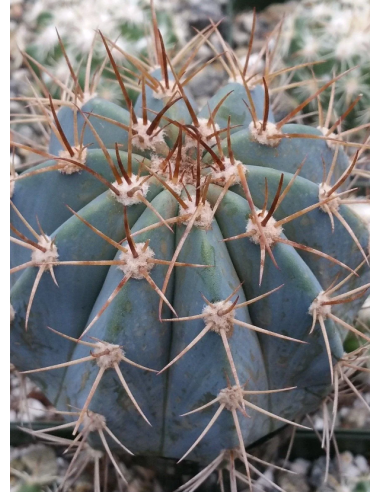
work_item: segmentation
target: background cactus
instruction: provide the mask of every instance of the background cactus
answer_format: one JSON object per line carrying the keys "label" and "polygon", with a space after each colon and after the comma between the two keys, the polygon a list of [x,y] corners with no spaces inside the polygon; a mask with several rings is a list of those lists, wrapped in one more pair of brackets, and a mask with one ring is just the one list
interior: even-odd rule
{"label": "background cactus", "polygon": [[[239,477],[232,466],[236,458],[243,462],[248,477],[252,468],[245,447],[318,407],[340,376],[345,362],[343,340],[348,329],[369,340],[351,325],[368,286],[368,228],[346,205],[347,179],[367,145],[339,141],[332,130],[328,137],[318,129],[289,122],[303,105],[276,123],[269,105],[268,83],[272,74],[247,80],[247,62],[241,67],[227,46],[225,64],[232,79],[199,112],[185,86],[192,76],[187,73],[196,52],[215,29],[213,25],[170,60],[153,15],[154,44],[158,68],[127,54],[128,60],[140,73],[141,93],[133,107],[113,54],[118,49],[111,40],[100,35],[123,96],[122,107],[95,96],[87,98],[74,70],[66,101],[54,100],[47,94],[33,101],[52,129],[49,150],[33,150],[49,160],[11,179],[12,246],[11,339],[12,361],[18,369],[29,373],[58,409],[67,412],[68,423],[80,437],[76,451],[92,436],[92,446],[105,450],[113,461],[112,449],[179,459],[189,458],[211,466],[182,490],[193,490],[210,472],[229,463],[232,483]],[[343,149],[349,146],[359,149],[350,163]],[[320,87],[316,96],[346,75],[342,75]]]}
{"label": "background cactus", "polygon": [[[111,38],[118,37],[118,46],[125,51],[140,57],[151,56],[148,49],[150,32],[147,28],[147,20],[150,16],[149,0],[132,0],[121,6],[119,0],[89,2],[81,0],[62,1],[58,3],[54,0],[32,1],[24,16],[24,22],[14,34],[16,43],[62,83],[66,83],[70,74],[57,35],[58,31],[70,60],[80,68],[78,76],[83,86],[86,69],[85,60],[92,51],[91,64],[94,71],[98,70],[96,91],[101,97],[114,102],[120,102],[120,93],[114,83],[110,82],[111,72],[102,72],[104,54],[94,42],[94,31],[102,25],[102,32]],[[158,21],[164,40],[169,46],[173,45],[177,38],[170,12],[159,8],[157,12]],[[52,92],[56,87],[48,73],[40,70],[37,64],[32,64]],[[115,51],[114,55],[117,60],[122,59],[121,54]],[[20,63],[24,60],[20,56],[15,60]]]}
{"label": "background cactus", "polygon": [[[318,81],[328,81],[334,73],[338,74],[347,69],[357,67],[347,76],[336,83],[333,108],[337,117],[344,113],[359,94],[363,95],[343,124],[345,130],[369,123],[370,83],[369,48],[370,6],[368,1],[360,2],[356,0],[329,0],[322,2],[311,0],[305,0],[296,4],[294,10],[285,20],[279,45],[280,49],[279,54],[285,66],[294,66],[300,63],[311,62],[320,62],[310,67],[304,67],[297,71],[293,78],[287,80],[287,84],[291,84],[290,94],[296,101],[301,102],[316,91],[317,83],[311,76],[311,67]],[[320,99],[323,106],[327,111],[329,104],[330,94],[328,90]],[[306,107],[306,111],[312,111],[317,109],[317,98]]]}

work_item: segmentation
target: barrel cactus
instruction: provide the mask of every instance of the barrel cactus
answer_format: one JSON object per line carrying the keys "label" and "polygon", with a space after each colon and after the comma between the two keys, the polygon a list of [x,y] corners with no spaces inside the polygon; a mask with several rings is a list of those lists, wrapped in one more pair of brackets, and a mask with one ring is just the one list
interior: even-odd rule
{"label": "barrel cactus", "polygon": [[[365,146],[336,139],[334,131],[327,137],[318,129],[290,122],[301,106],[277,123],[269,105],[268,75],[247,81],[247,63],[242,67],[227,46],[224,54],[231,80],[199,111],[186,86],[199,68],[188,74],[197,51],[216,28],[215,24],[201,32],[174,59],[168,56],[154,16],[153,26],[156,67],[125,54],[139,72],[141,92],[133,106],[113,54],[119,46],[99,33],[124,98],[121,107],[95,96],[86,100],[74,70],[66,101],[53,100],[49,93],[32,101],[52,128],[49,149],[30,149],[48,160],[11,178],[12,279],[11,304],[11,361],[39,385],[77,434],[77,452],[91,449],[99,472],[99,450],[106,451],[121,474],[113,454],[122,449],[137,455],[193,460],[209,466],[181,490],[194,490],[214,469],[230,468],[232,491],[236,479],[249,481],[254,465],[245,448],[287,424],[304,427],[295,421],[317,408],[331,390],[344,354],[343,341],[348,330],[368,339],[352,325],[368,283],[368,228],[346,205],[349,176]],[[247,477],[234,469],[235,458],[243,461]],[[350,163],[344,151],[347,146],[359,148]],[[344,74],[321,86],[316,97]]]}

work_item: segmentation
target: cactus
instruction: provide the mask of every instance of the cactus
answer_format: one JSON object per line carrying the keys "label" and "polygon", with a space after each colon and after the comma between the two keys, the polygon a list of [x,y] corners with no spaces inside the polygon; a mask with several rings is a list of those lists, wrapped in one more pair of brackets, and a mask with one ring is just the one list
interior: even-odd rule
{"label": "cactus", "polygon": [[[101,21],[103,33],[110,37],[118,37],[118,46],[125,51],[140,57],[149,57],[147,38],[146,20],[150,13],[148,0],[131,0],[121,9],[120,0],[98,0],[91,2],[80,0],[63,1],[58,5],[55,0],[37,0],[27,10],[21,31],[18,37],[18,44],[26,46],[26,55],[29,62],[33,56],[35,68],[38,74],[42,70],[41,77],[52,92],[54,86],[51,77],[41,66],[48,70],[57,79],[61,82],[60,91],[70,75],[61,45],[61,38],[69,58],[80,66],[78,77],[84,82],[86,71],[86,65],[82,61],[91,51],[91,64],[94,72],[97,68],[98,73],[93,82],[94,90],[102,98],[115,102],[120,102],[120,94],[115,83],[110,83],[110,73],[101,73],[104,65],[104,53],[94,41],[94,33]],[[166,43],[172,44],[176,43],[177,36],[170,13],[161,9],[157,13],[159,25]],[[113,54],[118,60],[118,51]],[[25,33],[25,26],[29,28]],[[61,37],[57,37],[57,31]],[[119,59],[123,58],[119,53]],[[132,77],[130,83],[134,82]]]}
{"label": "cactus", "polygon": [[[297,5],[291,15],[286,19],[280,40],[280,55],[284,64],[288,67],[307,62],[318,62],[312,67],[317,79],[325,81],[330,79],[332,73],[340,73],[344,70],[354,68],[351,74],[337,82],[335,89],[336,95],[332,101],[333,109],[337,116],[341,115],[359,94],[363,96],[357,103],[355,107],[343,124],[347,130],[362,125],[369,125],[370,84],[369,43],[370,7],[368,1],[360,2],[353,0],[330,0],[323,2],[315,0],[304,0]],[[311,75],[311,67],[304,67],[296,72],[295,76],[285,84],[290,87],[290,95],[298,102],[302,101],[316,91],[316,81]],[[330,104],[330,94],[326,93],[321,95],[321,104],[327,110]],[[314,99],[305,110],[312,111],[317,109],[318,99]]]}
{"label": "cactus", "polygon": [[[133,106],[113,54],[118,46],[99,32],[124,100],[121,107],[95,96],[87,99],[73,69],[68,101],[62,101],[45,94],[32,100],[52,131],[48,150],[41,150],[14,143],[15,148],[28,148],[48,161],[11,178],[12,281],[11,302],[11,359],[18,370],[30,375],[63,414],[76,437],[77,455],[83,442],[106,452],[122,477],[112,453],[122,448],[129,453],[198,461],[209,466],[180,490],[195,490],[215,469],[229,468],[233,490],[236,479],[251,482],[251,472],[256,470],[245,448],[287,424],[306,427],[294,421],[319,407],[349,363],[342,343],[348,330],[369,341],[368,336],[351,326],[368,287],[368,228],[346,204],[348,179],[366,145],[337,140],[333,127],[328,136],[315,128],[290,122],[308,100],[276,123],[270,107],[268,86],[277,74],[247,79],[248,60],[242,68],[226,44],[224,65],[232,78],[199,112],[186,86],[202,66],[188,73],[197,52],[217,26],[207,27],[171,60],[153,15],[155,66],[126,54],[140,74],[141,93]],[[346,76],[345,72],[318,88],[315,97]],[[243,461],[247,478],[234,469],[234,459]],[[348,147],[358,149],[350,163],[344,151]]]}
{"label": "cactus", "polygon": [[13,492],[47,492],[56,481],[57,477],[57,466],[56,455],[53,449],[41,444],[25,447],[21,450],[16,448],[11,449],[11,458],[10,469],[11,475],[10,490]]}

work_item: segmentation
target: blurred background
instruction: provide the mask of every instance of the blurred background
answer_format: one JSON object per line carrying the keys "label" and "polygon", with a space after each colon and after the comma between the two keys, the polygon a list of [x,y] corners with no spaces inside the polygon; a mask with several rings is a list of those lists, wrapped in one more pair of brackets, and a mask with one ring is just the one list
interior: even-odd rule
{"label": "blurred background", "polygon": [[[324,0],[287,1],[255,0],[154,0],[158,21],[168,52],[177,50],[211,22],[218,24],[219,33],[214,33],[198,52],[195,62],[206,62],[222,51],[225,42],[230,45],[238,59],[244,62],[250,38],[254,6],[257,12],[255,37],[249,63],[253,75],[262,74],[271,58],[271,70],[281,73],[271,82],[270,97],[277,121],[315,92],[318,86],[343,71],[355,67],[350,74],[336,84],[336,101],[332,110],[333,121],[340,116],[361,92],[362,98],[342,123],[342,129],[350,131],[353,140],[363,141],[367,134],[369,123],[369,30],[370,15],[368,0]],[[98,40],[93,46],[94,30],[100,29],[126,52],[144,58],[150,58],[150,3],[145,0],[10,0],[11,38],[11,137],[17,142],[45,147],[49,136],[47,129],[33,108],[16,99],[22,96],[34,96],[40,78],[52,94],[62,95],[62,87],[69,78],[69,72],[57,36],[57,29],[71,61],[78,69],[79,79],[83,81],[88,51],[93,48],[92,71],[99,74],[97,95],[117,103],[123,100],[119,87],[104,62],[104,48]],[[344,387],[336,424],[336,440],[332,445],[328,481],[323,484],[326,464],[325,450],[320,445],[323,416],[319,413],[310,416],[317,433],[296,432],[293,448],[287,449],[291,431],[287,429],[262,445],[257,456],[281,466],[287,458],[289,468],[299,474],[293,476],[265,466],[263,473],[287,492],[365,492],[369,490],[369,380],[367,371],[353,374],[352,381],[361,397]],[[68,459],[62,455],[62,447],[43,444],[18,430],[19,424],[36,429],[59,422],[59,417],[39,389],[11,366],[11,491],[18,492],[57,491],[68,466]],[[130,484],[128,488],[116,478],[112,470],[106,476],[107,462],[102,473],[110,491],[149,492],[170,492],[199,470],[196,465],[180,469],[167,460],[127,459],[122,457],[119,465]],[[190,81],[189,87],[200,107],[227,81],[228,75],[221,61],[216,60]],[[84,492],[94,490],[92,465],[87,463],[66,491]],[[369,155],[364,152],[352,182],[361,188],[363,194],[369,195]],[[19,149],[10,155],[13,171],[21,172],[37,162],[36,154]],[[315,100],[295,119],[318,127],[320,117]],[[366,330],[369,323],[369,301],[360,312],[356,327]],[[212,477],[199,491],[217,491],[216,478]],[[356,209],[369,224],[369,206],[359,204]],[[348,352],[359,346],[360,340],[349,336],[346,347]],[[323,63],[301,67],[297,70],[281,71],[286,68],[319,60]],[[267,492],[277,490],[264,479],[260,483],[261,490]],[[326,114],[329,104],[329,93],[321,97],[322,109]],[[137,96],[132,84],[129,88],[127,72],[126,81],[132,99]]]}

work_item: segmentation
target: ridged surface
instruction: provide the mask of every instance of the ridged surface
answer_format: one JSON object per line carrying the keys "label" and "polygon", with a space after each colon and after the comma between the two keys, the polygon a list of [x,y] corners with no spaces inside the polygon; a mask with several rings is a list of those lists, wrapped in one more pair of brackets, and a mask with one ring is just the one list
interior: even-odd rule
{"label": "ridged surface", "polygon": [[[340,267],[309,253],[301,252],[288,245],[278,243],[272,248],[278,269],[267,254],[262,284],[259,288],[260,249],[247,238],[226,242],[222,240],[245,232],[250,209],[241,185],[234,185],[222,199],[209,231],[193,227],[176,261],[207,265],[213,268],[175,267],[165,294],[180,318],[200,314],[205,304],[201,294],[211,302],[223,301],[242,282],[237,294],[241,303],[285,284],[283,288],[260,301],[235,311],[237,319],[268,330],[308,342],[302,345],[235,326],[229,343],[240,381],[247,390],[263,390],[297,386],[297,390],[271,395],[248,396],[247,400],[289,420],[315,409],[330,387],[330,374],[324,341],[319,326],[309,335],[312,319],[307,310],[316,296],[331,283],[337,272],[348,273]],[[121,362],[120,368],[135,398],[152,425],[148,426],[137,412],[113,370],[106,371],[89,408],[105,416],[109,427],[133,453],[180,458],[198,437],[218,408],[218,404],[186,417],[178,416],[214,399],[232,376],[221,336],[210,331],[201,341],[163,374],[157,375]],[[43,273],[33,304],[28,328],[25,332],[25,313],[37,268],[29,268],[20,274],[12,290],[11,301],[16,313],[11,332],[12,361],[19,370],[33,369],[89,356],[89,347],[73,343],[47,330],[47,326],[75,338],[79,337],[124,276],[117,266],[62,266],[53,267],[60,288],[54,285],[49,273]],[[52,171],[16,182],[14,202],[27,220],[36,228],[36,214],[44,231],[55,238],[60,260],[111,260],[120,256],[116,249],[94,233],[64,206],[69,205],[92,225],[117,242],[124,240],[123,207],[106,187],[85,171],[68,176]],[[202,319],[172,323],[158,320],[159,297],[145,280],[130,279],[87,335],[122,346],[128,359],[160,371],[206,326]],[[307,156],[303,169],[274,216],[277,221],[316,202],[322,175],[321,157],[331,163],[334,153],[323,140],[283,139],[278,147],[270,148],[249,141],[246,129],[239,129],[232,136],[233,153],[247,168],[246,177],[255,205],[262,208],[264,197],[264,179],[268,184],[270,204],[283,172],[285,187],[303,159]],[[283,237],[320,250],[355,268],[362,260],[361,253],[338,221],[332,234],[329,216],[318,208],[285,225]],[[32,376],[59,409],[66,410],[68,405],[82,407],[99,369],[92,361],[62,369],[38,373]],[[216,456],[221,450],[238,446],[238,440],[231,414],[226,409],[189,458],[206,461]],[[149,239],[156,258],[170,261],[187,225],[173,225],[174,234],[163,226],[133,237],[137,243]],[[284,424],[249,409],[250,419],[238,414],[245,444],[249,445]],[[147,198],[164,219],[176,217],[180,211],[175,197],[152,180]],[[115,163],[114,141],[127,148],[127,132],[91,116],[92,121]],[[225,127],[234,102],[243,122],[232,116],[231,124],[249,124],[247,108],[236,102],[247,96],[240,88],[227,99],[217,114],[216,122]],[[84,143],[93,143],[88,152],[87,165],[112,182],[114,178],[102,152],[87,127]],[[157,216],[143,204],[128,206],[128,220],[132,233],[157,222]],[[128,125],[128,111],[94,98],[81,109],[104,115]],[[344,354],[339,328],[330,320],[325,321],[334,361]],[[365,248],[368,241],[367,229],[355,215],[343,206],[339,209]],[[65,107],[59,113],[63,128],[72,143],[72,113]],[[161,289],[168,267],[156,264],[149,274]],[[13,265],[28,261],[30,252],[12,244]],[[347,308],[335,307],[337,314],[350,322],[361,300]],[[283,133],[320,133],[297,124],[283,127]],[[211,184],[207,196],[212,208],[222,191],[222,187]],[[337,178],[349,164],[345,155],[340,153],[336,169]],[[174,118],[187,112],[180,100],[168,113]],[[211,110],[224,94],[235,88],[236,83],[227,85],[210,103]],[[344,291],[363,285],[366,273],[347,284]],[[58,142],[52,137],[50,151],[57,156]],[[164,305],[162,319],[174,317],[168,307]],[[12,222],[25,233],[25,228],[13,213]],[[153,97],[147,91],[149,108]],[[123,164],[127,159],[126,153],[121,152]],[[135,173],[138,165],[133,159]]]}

